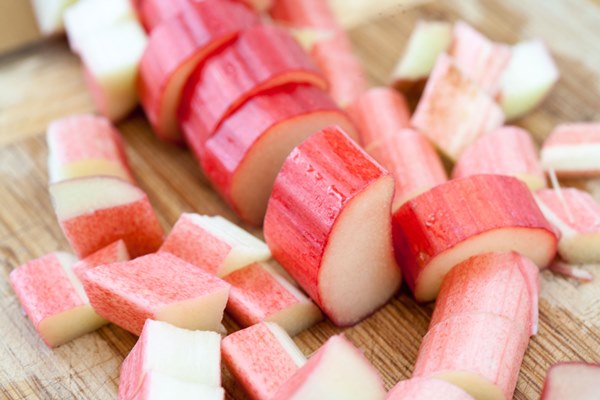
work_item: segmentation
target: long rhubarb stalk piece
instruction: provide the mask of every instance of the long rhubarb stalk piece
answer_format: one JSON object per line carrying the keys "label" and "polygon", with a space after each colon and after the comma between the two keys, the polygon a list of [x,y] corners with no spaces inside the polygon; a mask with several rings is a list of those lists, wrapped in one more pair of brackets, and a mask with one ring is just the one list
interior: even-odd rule
{"label": "long rhubarb stalk piece", "polygon": [[541,161],[542,165],[545,170],[554,170],[559,177],[589,177],[600,176],[600,123],[570,123],[557,126],[543,144],[541,152]]}
{"label": "long rhubarb stalk piece", "polygon": [[434,378],[413,378],[411,379],[398,382],[388,393],[386,400],[433,400],[437,399],[452,400],[476,400],[457,386],[443,380]]}
{"label": "long rhubarb stalk piece", "polygon": [[103,248],[81,260],[75,263],[72,268],[76,276],[80,279],[82,279],[84,273],[89,270],[99,266],[118,262],[127,261],[130,259],[127,248],[124,241],[121,239]]}
{"label": "long rhubarb stalk piece", "polygon": [[393,178],[384,170],[339,128],[331,127],[318,132],[297,147],[289,156],[276,179],[265,219],[264,232],[267,243],[276,259],[331,319],[336,325],[351,325],[363,319],[385,303],[396,292],[401,280],[400,270],[394,261],[391,240],[390,210],[393,193]]}
{"label": "long rhubarb stalk piece", "polygon": [[393,230],[396,259],[402,267],[407,282],[418,301],[431,301],[436,297],[444,276],[459,263],[475,255],[497,251],[516,251],[527,257],[540,267],[546,267],[556,254],[557,238],[552,227],[539,209],[526,185],[515,178],[497,175],[476,175],[470,177],[452,181],[436,187],[405,203],[393,216]]}
{"label": "long rhubarb stalk piece", "polygon": [[600,382],[600,365],[581,362],[562,362],[554,365],[548,370],[541,396],[541,400],[560,400],[564,399],[577,400],[589,400],[598,398],[598,382]]}

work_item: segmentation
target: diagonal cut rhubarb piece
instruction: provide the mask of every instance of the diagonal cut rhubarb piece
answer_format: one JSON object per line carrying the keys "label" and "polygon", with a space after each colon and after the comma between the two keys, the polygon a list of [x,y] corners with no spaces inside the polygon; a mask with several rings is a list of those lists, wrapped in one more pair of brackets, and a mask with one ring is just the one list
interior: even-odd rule
{"label": "diagonal cut rhubarb piece", "polygon": [[541,152],[541,164],[545,170],[554,170],[557,176],[564,177],[589,177],[600,176],[600,123],[570,123],[557,126],[543,144]]}
{"label": "diagonal cut rhubarb piece", "polygon": [[453,400],[473,400],[475,399],[457,386],[443,380],[434,378],[414,378],[398,382],[388,393],[386,400],[432,400],[436,399]]}
{"label": "diagonal cut rhubarb piece", "polygon": [[397,290],[401,280],[400,270],[394,261],[391,239],[390,209],[393,193],[393,178],[384,170],[339,128],[329,127],[311,136],[290,154],[277,177],[269,203],[264,226],[264,235],[274,257],[311,297],[336,325],[352,325],[372,313],[386,302]]}
{"label": "diagonal cut rhubarb piece", "polygon": [[466,259],[479,254],[497,251],[515,251],[529,258],[540,268],[548,265],[556,255],[557,239],[554,230],[539,209],[526,185],[515,178],[501,175],[476,175],[440,185],[410,200],[395,212],[392,220],[396,260],[402,267],[407,282],[418,301],[431,301],[436,297],[443,279],[447,272]]}
{"label": "diagonal cut rhubarb piece", "polygon": [[561,400],[565,399],[576,400],[590,400],[598,397],[598,383],[600,380],[600,365],[596,364],[580,362],[561,362],[551,366],[547,373],[541,396],[541,400]]}
{"label": "diagonal cut rhubarb piece", "polygon": [[130,259],[124,240],[121,239],[91,254],[85,258],[75,263],[72,268],[76,276],[80,279],[82,279],[84,273],[89,270],[102,265],[131,260]]}

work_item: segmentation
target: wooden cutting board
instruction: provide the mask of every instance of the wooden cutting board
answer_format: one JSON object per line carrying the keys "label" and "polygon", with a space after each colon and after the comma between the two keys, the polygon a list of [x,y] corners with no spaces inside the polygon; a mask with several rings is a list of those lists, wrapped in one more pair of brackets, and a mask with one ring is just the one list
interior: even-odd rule
{"label": "wooden cutting board", "polygon": [[[55,39],[0,58],[0,399],[116,399],[120,363],[136,341],[134,336],[114,326],[106,327],[53,350],[45,347],[25,317],[6,279],[11,268],[52,251],[69,249],[54,217],[47,192],[45,128],[49,120],[73,113],[93,111],[93,107],[84,86],[78,60],[69,52],[64,40]],[[351,27],[350,35],[373,83],[384,84],[417,18],[455,20],[461,17],[495,40],[513,43],[519,40],[540,37],[548,43],[558,62],[562,75],[560,82],[542,107],[518,123],[531,131],[538,141],[542,140],[557,122],[600,120],[600,3],[589,0],[490,0],[486,1],[468,0],[428,2],[415,7],[404,2],[382,1],[377,8],[368,0],[358,4],[335,0],[336,10]],[[600,361],[600,266],[584,266],[598,278],[593,283],[581,284],[544,272],[541,299],[540,332],[532,341],[524,360],[516,392],[515,399],[538,399],[546,369],[553,363],[566,360]],[[155,139],[140,111],[118,125],[125,137],[131,162],[141,187],[146,190],[165,227],[170,228],[180,214],[187,211],[222,215],[234,221],[240,222],[214,192],[187,151],[161,143]],[[355,327],[342,330],[325,321],[294,338],[306,355],[311,354],[331,335],[342,331],[361,349],[381,373],[388,388],[410,376],[421,339],[426,332],[433,305],[418,306],[404,288],[387,306]],[[600,201],[600,180],[564,182],[586,188]],[[224,384],[231,399],[245,399],[242,393],[225,371]]]}

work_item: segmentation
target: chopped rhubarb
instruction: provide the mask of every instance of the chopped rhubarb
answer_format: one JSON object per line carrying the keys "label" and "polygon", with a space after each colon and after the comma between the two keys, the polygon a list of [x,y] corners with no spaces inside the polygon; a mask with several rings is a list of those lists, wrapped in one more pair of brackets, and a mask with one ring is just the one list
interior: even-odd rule
{"label": "chopped rhubarb", "polygon": [[168,253],[159,253],[137,258],[130,261],[100,266],[86,272],[83,276],[83,284],[94,308],[100,315],[134,334],[140,335],[146,319],[154,319],[167,322],[184,329],[220,331],[223,313],[229,292],[229,284]]}
{"label": "chopped rhubarb", "polygon": [[529,258],[541,268],[547,266],[556,255],[557,239],[556,234],[536,204],[531,193],[525,184],[513,177],[497,175],[477,175],[452,181],[436,187],[408,201],[393,214],[393,230],[396,259],[402,267],[407,282],[418,301],[431,301],[436,297],[443,279],[447,272],[466,259],[479,254],[497,251],[515,251]]}
{"label": "chopped rhubarb", "polygon": [[306,359],[294,342],[282,328],[273,323],[259,323],[229,335],[223,339],[221,346],[223,361],[229,370],[243,389],[252,400],[271,400],[279,388],[292,377],[297,370],[306,363]]}
{"label": "chopped rhubarb", "polygon": [[577,281],[585,283],[590,282],[594,280],[594,276],[588,271],[582,268],[572,265],[566,263],[559,260],[556,260],[550,264],[548,268],[551,271],[557,274],[570,278],[574,279]]}
{"label": "chopped rhubarb", "polygon": [[570,123],[557,126],[545,141],[541,151],[541,161],[542,165],[545,170],[554,170],[559,177],[583,177],[600,176],[600,123]]}
{"label": "chopped rhubarb", "polygon": [[479,137],[502,125],[504,117],[502,112],[493,99],[462,73],[449,56],[442,54],[438,59],[425,88],[412,119],[412,125],[428,137],[437,148],[452,160],[456,160],[466,148]]}
{"label": "chopped rhubarb", "polygon": [[479,174],[493,174],[513,176],[523,181],[533,191],[546,187],[546,181],[533,140],[528,132],[523,129],[512,126],[506,126],[497,129],[481,137],[464,151],[455,165],[452,175],[454,179]]}
{"label": "chopped rhubarb", "polygon": [[129,254],[124,241],[121,239],[103,248],[81,260],[75,263],[72,268],[76,276],[80,279],[82,279],[83,274],[87,271],[96,267],[103,265],[130,260]]}
{"label": "chopped rhubarb", "polygon": [[397,290],[401,280],[400,270],[394,261],[391,239],[390,209],[394,189],[392,177],[384,170],[353,141],[337,127],[329,127],[313,135],[294,150],[287,159],[277,177],[269,203],[264,226],[265,238],[275,258],[311,297],[336,325],[352,325],[372,313],[386,302]]}
{"label": "chopped rhubarb", "polygon": [[82,335],[94,331],[108,322],[100,317],[92,308],[81,284],[74,274],[71,268],[76,259],[70,254],[59,252],[54,252],[24,264],[10,273],[9,281],[28,317],[43,340],[50,347],[54,347],[72,340]]}
{"label": "chopped rhubarb", "polygon": [[295,84],[272,89],[254,97],[242,106],[224,122],[216,133],[204,144],[199,141],[191,141],[190,145],[199,159],[205,174],[225,200],[242,219],[255,225],[262,224],[274,180],[285,159],[294,147],[314,133],[328,126],[338,125],[355,137],[354,130],[345,113],[339,110],[328,95],[320,89],[312,86]]}
{"label": "chopped rhubarb", "polygon": [[562,362],[552,365],[548,370],[541,396],[541,400],[562,400],[566,399],[573,400],[590,400],[598,398],[600,377],[600,364],[596,364],[580,362]]}
{"label": "chopped rhubarb", "polygon": [[388,393],[386,400],[432,400],[436,399],[453,400],[476,400],[457,386],[443,380],[434,378],[413,378],[411,379],[398,382]]}
{"label": "chopped rhubarb", "polygon": [[272,18],[276,21],[291,27],[302,28],[306,27],[324,29],[338,29],[339,26],[332,11],[327,3],[321,0],[276,0],[269,12]]}

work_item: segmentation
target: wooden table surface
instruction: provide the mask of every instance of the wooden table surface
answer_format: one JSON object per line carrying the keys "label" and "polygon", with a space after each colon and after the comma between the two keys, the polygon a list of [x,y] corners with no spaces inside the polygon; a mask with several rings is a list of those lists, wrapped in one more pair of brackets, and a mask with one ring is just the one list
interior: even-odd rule
{"label": "wooden table surface", "polygon": [[[0,399],[116,399],[120,364],[135,342],[134,336],[115,326],[105,327],[53,350],[47,349],[23,314],[6,278],[11,268],[52,251],[69,249],[54,216],[47,191],[45,128],[51,119],[74,113],[92,111],[93,107],[84,86],[79,64],[62,39],[54,39],[0,58]],[[387,0],[365,9],[337,0],[333,2],[350,27],[349,32],[373,84],[384,84],[417,18],[455,20],[461,17],[495,40],[513,43],[519,40],[540,37],[547,42],[557,60],[562,76],[555,90],[539,109],[517,123],[529,129],[539,142],[559,122],[600,120],[600,3],[596,0],[467,0],[423,2],[417,6]],[[547,367],[558,361],[570,360],[600,361],[600,266],[584,266],[599,279],[583,285],[544,271],[541,298],[540,332],[532,339],[524,360],[515,395],[515,399],[538,399]],[[235,216],[213,191],[186,150],[161,143],[155,139],[142,113],[138,111],[118,125],[127,141],[130,160],[141,187],[146,190],[165,228],[170,228],[182,212],[190,211],[207,214],[219,214],[239,223]],[[388,388],[399,380],[410,377],[421,339],[426,332],[433,305],[418,306],[404,288],[387,306],[355,327],[343,330],[349,339],[362,349],[382,375]],[[331,335],[342,331],[326,321],[297,336],[295,340],[305,354],[311,354]],[[600,179],[562,183],[586,188],[600,201]],[[244,395],[225,372],[224,383],[231,399],[243,399]]]}

